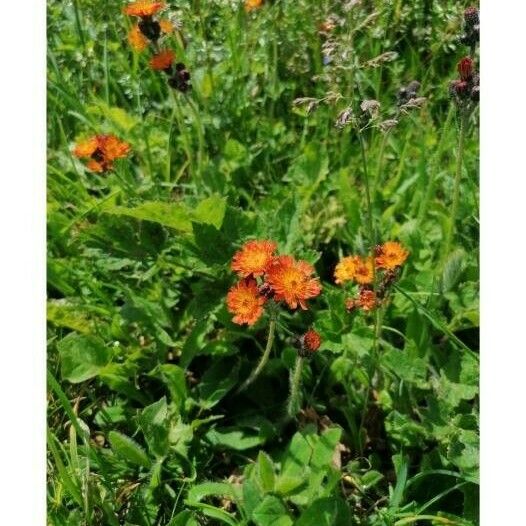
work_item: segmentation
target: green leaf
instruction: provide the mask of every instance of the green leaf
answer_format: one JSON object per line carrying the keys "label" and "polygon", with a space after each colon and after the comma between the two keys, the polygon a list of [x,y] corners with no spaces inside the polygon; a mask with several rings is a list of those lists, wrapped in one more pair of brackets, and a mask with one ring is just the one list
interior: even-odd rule
{"label": "green leaf", "polygon": [[237,383],[239,368],[239,363],[232,367],[232,360],[218,360],[204,374],[198,387],[200,395],[200,405],[204,408],[209,409],[216,405]]}
{"label": "green leaf", "polygon": [[206,438],[212,446],[218,447],[218,446],[239,451],[250,449],[265,443],[265,437],[255,434],[247,435],[242,430],[236,429],[225,431],[221,431],[216,428],[209,430],[206,434]]}
{"label": "green leaf", "polygon": [[274,491],[275,483],[275,479],[274,466],[271,458],[263,451],[259,451],[256,463],[257,468],[257,472],[260,486],[264,493],[269,493]]}
{"label": "green leaf", "polygon": [[57,346],[60,358],[62,378],[73,383],[78,383],[97,376],[109,362],[111,358],[111,351],[100,338],[94,336],[71,333],[58,343]]}
{"label": "green leaf", "polygon": [[62,301],[49,301],[47,304],[47,320],[55,325],[59,327],[64,327],[75,330],[77,332],[84,334],[89,334],[93,329],[93,323],[81,309],[79,306],[65,303]]}
{"label": "green leaf", "polygon": [[159,457],[166,455],[168,447],[168,436],[169,432],[168,419],[168,408],[165,396],[158,401],[144,408],[139,417],[139,424],[142,430],[151,452]]}
{"label": "green leaf", "polygon": [[232,485],[227,483],[209,482],[194,485],[188,492],[187,500],[191,502],[198,502],[209,496],[215,496],[228,497],[234,500],[236,499],[236,495]]}
{"label": "green leaf", "polygon": [[186,378],[184,370],[179,366],[172,364],[161,364],[155,368],[152,374],[157,376],[164,382],[168,389],[171,397],[171,401],[181,410],[184,406],[187,396]]}
{"label": "green leaf", "polygon": [[255,509],[252,516],[254,523],[258,526],[288,526],[293,524],[292,519],[288,516],[286,508],[278,498],[270,495],[264,498],[263,500]]}
{"label": "green leaf", "polygon": [[108,437],[111,447],[115,454],[116,454],[125,460],[133,464],[141,466],[146,468],[150,468],[151,464],[146,452],[131,438],[117,431],[110,431]]}
{"label": "green leaf", "polygon": [[352,523],[350,511],[348,505],[341,499],[333,497],[329,498],[322,498],[315,501],[302,513],[299,519],[295,522],[295,526],[347,526]]}
{"label": "green leaf", "polygon": [[209,224],[218,229],[222,226],[226,210],[226,200],[218,195],[214,195],[202,201],[201,201],[195,209],[192,215],[192,220],[195,222]]}

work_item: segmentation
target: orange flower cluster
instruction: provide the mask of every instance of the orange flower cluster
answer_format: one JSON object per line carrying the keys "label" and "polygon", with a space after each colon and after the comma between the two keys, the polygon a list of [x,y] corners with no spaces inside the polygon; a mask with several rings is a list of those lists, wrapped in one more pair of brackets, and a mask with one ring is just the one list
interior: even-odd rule
{"label": "orange flower cluster", "polygon": [[165,3],[145,0],[141,0],[128,4],[123,10],[124,14],[139,18],[139,22],[133,26],[128,35],[128,42],[135,51],[141,52],[147,49],[151,42],[156,52],[149,61],[150,68],[156,71],[161,71],[169,75],[168,85],[185,93],[190,87],[190,74],[183,63],[175,63],[176,55],[171,49],[159,48],[158,41],[161,36],[173,33],[175,29],[172,23],[166,19],[157,20],[152,17],[165,7]]}
{"label": "orange flower cluster", "polygon": [[319,295],[321,291],[321,286],[317,278],[313,278],[314,268],[307,261],[298,260],[288,255],[275,255],[277,243],[267,240],[255,240],[247,242],[233,257],[231,267],[240,277],[241,281],[232,287],[227,294],[227,307],[229,312],[234,315],[233,322],[240,324],[254,325],[263,313],[263,306],[271,298],[276,302],[285,302],[290,309],[300,308],[306,311],[307,307],[306,301]]}
{"label": "orange flower cluster", "polygon": [[[363,258],[359,256],[349,256],[342,259],[335,268],[334,276],[336,284],[343,284],[348,281],[355,282],[360,286],[359,297],[346,299],[346,308],[350,311],[359,308],[366,312],[374,310],[385,296],[389,288],[397,277],[398,270],[405,262],[409,253],[399,242],[389,241],[376,247],[374,261],[372,257]],[[375,274],[380,276],[377,280],[378,286],[376,292],[372,288],[375,278]]]}
{"label": "orange flower cluster", "polygon": [[117,159],[126,157],[129,153],[131,149],[128,143],[122,141],[112,134],[107,135],[98,135],[91,137],[85,141],[78,143],[73,150],[74,155],[79,158],[90,158],[86,165],[89,170],[99,173],[107,172],[113,168],[113,162]]}

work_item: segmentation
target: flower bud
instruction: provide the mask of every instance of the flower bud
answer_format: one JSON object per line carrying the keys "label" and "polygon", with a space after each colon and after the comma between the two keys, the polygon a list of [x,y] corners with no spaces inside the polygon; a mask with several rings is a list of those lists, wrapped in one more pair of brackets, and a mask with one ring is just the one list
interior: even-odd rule
{"label": "flower bud", "polygon": [[468,81],[472,78],[474,70],[474,65],[473,60],[469,57],[465,57],[459,61],[457,67],[460,77],[462,81]]}
{"label": "flower bud", "polygon": [[472,7],[467,8],[464,12],[464,19],[466,26],[471,28],[475,25],[479,24],[479,12],[477,8],[472,6]]}

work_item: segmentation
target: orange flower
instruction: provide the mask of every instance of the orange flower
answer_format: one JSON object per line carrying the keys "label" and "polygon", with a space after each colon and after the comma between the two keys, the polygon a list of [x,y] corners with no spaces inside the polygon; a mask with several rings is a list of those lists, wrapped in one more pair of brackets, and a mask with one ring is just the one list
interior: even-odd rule
{"label": "orange flower", "polygon": [[154,2],[146,0],[138,0],[127,5],[123,10],[124,14],[131,16],[142,17],[140,18],[150,17],[165,7],[164,2]]}
{"label": "orange flower", "polygon": [[389,241],[377,248],[377,254],[375,259],[376,265],[379,268],[390,270],[394,269],[402,265],[406,260],[409,254],[409,253],[400,243],[393,241]]}
{"label": "orange flower", "polygon": [[359,305],[359,303],[356,299],[352,298],[347,298],[345,301],[345,306],[347,311],[350,312],[354,311]]}
{"label": "orange flower", "polygon": [[232,287],[229,291],[226,299],[228,311],[234,315],[233,322],[241,325],[245,323],[250,326],[255,324],[261,316],[263,312],[263,306],[265,303],[266,299],[259,295],[257,285],[254,279],[240,281],[240,282]]}
{"label": "orange flower", "polygon": [[85,141],[78,143],[75,147],[73,151],[74,155],[79,158],[83,158],[92,156],[99,146],[99,142],[97,136],[94,136]]}
{"label": "orange flower", "polygon": [[231,266],[232,270],[236,272],[242,277],[247,277],[251,276],[255,277],[262,276],[266,271],[273,258],[273,255],[277,247],[277,243],[266,240],[254,240],[246,242],[241,249],[234,254]]}
{"label": "orange flower", "polygon": [[175,54],[170,50],[162,50],[151,58],[149,63],[151,68],[158,71],[166,71],[170,70],[172,64],[175,59]]}
{"label": "orange flower", "polygon": [[356,258],[355,274],[354,278],[356,282],[362,285],[367,284],[371,284],[374,279],[374,275],[373,262],[371,257],[366,258],[365,260],[358,256]]}
{"label": "orange flower", "polygon": [[339,262],[336,266],[334,273],[335,281],[336,284],[341,284],[347,281],[353,280],[355,276],[357,263],[357,256],[348,256],[339,261]]}
{"label": "orange flower", "polygon": [[161,31],[165,34],[171,34],[174,30],[174,26],[170,21],[166,19],[163,19],[159,21],[159,23]]}
{"label": "orange flower", "polygon": [[135,51],[140,52],[144,51],[148,45],[148,40],[141,31],[138,25],[135,25],[130,31],[128,35],[128,41],[130,45]]}
{"label": "orange flower", "polygon": [[130,153],[130,148],[129,144],[119,139],[113,135],[96,135],[83,142],[78,143],[73,150],[74,155],[79,158],[90,158],[87,164],[88,169],[95,172],[103,172],[112,169],[114,160],[120,158],[126,157]]}
{"label": "orange flower", "polygon": [[263,4],[263,0],[245,0],[244,7],[246,12],[250,12],[261,7]]}
{"label": "orange flower", "polygon": [[377,305],[377,300],[376,295],[374,291],[369,289],[362,289],[358,300],[358,304],[363,310],[368,312],[373,310]]}
{"label": "orange flower", "polygon": [[267,281],[275,294],[274,299],[277,301],[285,301],[291,309],[295,309],[299,306],[304,310],[308,309],[304,300],[315,297],[321,293],[321,287],[317,279],[311,277],[315,269],[308,263],[304,261],[296,261],[292,256],[279,256],[274,258],[267,270]]}
{"label": "orange flower", "polygon": [[318,332],[310,328],[303,336],[303,345],[308,351],[314,352],[318,350],[321,344],[321,338]]}

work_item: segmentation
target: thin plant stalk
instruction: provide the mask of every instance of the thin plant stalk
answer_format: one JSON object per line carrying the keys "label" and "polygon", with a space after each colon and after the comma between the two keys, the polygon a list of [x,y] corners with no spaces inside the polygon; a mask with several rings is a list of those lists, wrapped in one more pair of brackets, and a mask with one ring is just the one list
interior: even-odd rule
{"label": "thin plant stalk", "polygon": [[290,393],[289,398],[287,404],[287,412],[290,417],[294,417],[297,413],[299,409],[300,395],[300,391],[301,377],[304,359],[298,354],[296,358],[294,368],[291,373],[290,380]]}
{"label": "thin plant stalk", "polygon": [[274,341],[276,324],[276,319],[272,317],[269,324],[269,329],[267,341],[265,349],[256,368],[252,372],[242,385],[241,385],[237,391],[239,393],[243,391],[247,388],[254,382],[266,365],[269,359],[272,346]]}
{"label": "thin plant stalk", "polygon": [[450,252],[458,212],[460,192],[460,184],[462,173],[467,123],[468,114],[465,110],[460,113],[460,122],[458,146],[456,165],[456,171],[454,183],[451,211],[447,227],[442,257],[444,262]]}

